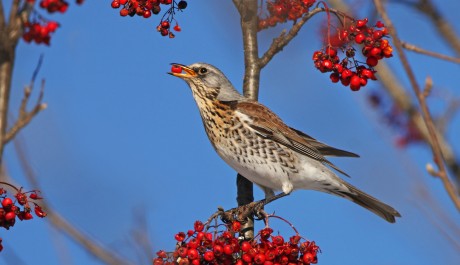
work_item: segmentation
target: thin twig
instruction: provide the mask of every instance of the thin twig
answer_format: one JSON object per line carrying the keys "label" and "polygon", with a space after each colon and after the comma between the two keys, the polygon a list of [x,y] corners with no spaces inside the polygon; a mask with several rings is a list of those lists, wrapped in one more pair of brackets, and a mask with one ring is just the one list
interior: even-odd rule
{"label": "thin twig", "polygon": [[[51,206],[43,199],[40,204],[46,209],[48,214],[46,218],[55,228],[63,232],[82,246],[85,250],[96,258],[107,264],[116,265],[120,265],[131,264],[131,263],[119,257],[116,253],[104,248],[98,243],[93,240],[75,227],[62,217],[55,211],[53,211]],[[41,190],[35,172],[29,164],[25,151],[19,140],[15,140],[14,145],[18,158],[18,159],[26,177],[32,186],[36,189]]]}
{"label": "thin twig", "polygon": [[445,43],[453,48],[458,57],[460,54],[460,39],[456,33],[454,28],[442,15],[436,6],[431,0],[419,0],[419,3],[414,6],[428,17],[434,25],[438,31],[441,37],[445,39]]}
{"label": "thin twig", "polygon": [[422,54],[430,56],[444,60],[460,64],[460,58],[448,56],[446,55],[430,51],[423,49],[413,44],[412,44],[405,42],[402,41],[401,43],[403,48],[412,51]]}
{"label": "thin twig", "polygon": [[39,59],[38,63],[33,73],[31,81],[29,86],[24,89],[24,95],[20,105],[19,112],[19,116],[17,120],[13,126],[6,132],[3,138],[3,145],[7,144],[10,141],[15,137],[20,130],[29,124],[36,115],[47,107],[46,103],[42,103],[44,92],[45,81],[43,79],[41,86],[40,92],[35,105],[31,111],[27,111],[27,105],[30,99],[31,93],[34,86],[35,80],[39,72],[43,59],[43,54]]}
{"label": "thin twig", "polygon": [[448,176],[444,162],[444,160],[431,114],[426,103],[426,98],[424,95],[424,91],[421,90],[417,82],[414,74],[405,54],[403,47],[391,20],[386,12],[385,8],[380,0],[374,0],[374,3],[378,12],[384,21],[388,28],[394,44],[404,69],[410,81],[413,90],[416,95],[421,108],[424,121],[427,127],[430,139],[430,143],[435,162],[438,168],[437,175],[442,181],[447,192],[456,207],[460,212],[460,198],[458,197],[458,193],[455,187],[451,182]]}
{"label": "thin twig", "polygon": [[[283,30],[277,38],[273,39],[272,43],[268,49],[264,54],[259,60],[259,64],[261,68],[265,67],[272,59],[276,54],[283,50],[283,49],[298,33],[306,22],[315,15],[321,12],[325,12],[326,10],[325,8],[321,8],[317,7],[304,15],[298,22],[294,24],[286,35],[286,30]],[[328,9],[328,12],[335,13],[341,13],[337,10],[333,9]]]}

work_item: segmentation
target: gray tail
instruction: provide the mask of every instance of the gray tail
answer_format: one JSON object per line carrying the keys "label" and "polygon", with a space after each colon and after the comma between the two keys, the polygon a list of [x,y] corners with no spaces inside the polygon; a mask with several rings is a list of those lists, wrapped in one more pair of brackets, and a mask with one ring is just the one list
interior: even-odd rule
{"label": "gray tail", "polygon": [[347,198],[361,206],[369,210],[391,223],[395,223],[395,217],[401,217],[400,213],[390,206],[363,192],[350,184],[343,182],[343,183],[350,191],[350,193],[340,192],[339,196],[343,196]]}

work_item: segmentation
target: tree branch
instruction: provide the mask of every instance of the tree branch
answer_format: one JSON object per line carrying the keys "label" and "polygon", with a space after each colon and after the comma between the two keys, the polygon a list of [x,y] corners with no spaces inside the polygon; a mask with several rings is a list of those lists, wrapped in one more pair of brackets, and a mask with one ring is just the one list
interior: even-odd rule
{"label": "tree branch", "polygon": [[430,56],[440,59],[456,63],[460,64],[460,58],[453,57],[438,53],[426,50],[409,43],[401,41],[401,46],[407,50]]}
{"label": "tree branch", "polygon": [[[460,199],[454,185],[450,181],[444,164],[444,160],[438,138],[431,115],[426,103],[426,97],[428,90],[422,91],[416,81],[415,76],[404,52],[401,42],[393,25],[393,24],[380,0],[374,0],[374,3],[378,12],[384,21],[393,40],[394,45],[398,52],[398,54],[404,69],[409,78],[413,90],[416,95],[422,111],[422,116],[427,128],[430,139],[430,143],[435,162],[438,168],[436,175],[440,177],[448,194],[456,207],[460,212]],[[429,88],[428,82],[427,84],[427,89]]]}
{"label": "tree branch", "polygon": [[[266,66],[276,54],[283,50],[284,47],[295,37],[306,22],[312,17],[316,14],[325,11],[325,8],[315,8],[309,12],[304,15],[301,20],[294,24],[286,35],[286,30],[283,30],[277,38],[273,39],[272,43],[268,49],[260,59],[259,62],[260,67],[262,68]],[[333,13],[338,11],[329,9],[329,12]]]}
{"label": "tree branch", "polygon": [[[258,0],[233,0],[233,2],[239,12],[242,31],[244,54],[244,58],[245,72],[243,82],[243,92],[246,97],[254,100],[258,99],[259,84],[260,78],[260,71],[261,69],[259,65],[257,33],[258,19],[257,13],[258,9]],[[237,201],[240,206],[250,203],[254,200],[253,195],[253,184],[242,175],[238,174],[237,177]],[[251,217],[250,220],[242,226],[241,235],[248,239],[252,239],[254,236],[254,222]]]}
{"label": "tree branch", "polygon": [[[122,265],[131,264],[131,263],[120,258],[117,254],[106,249],[69,223],[49,206],[46,202],[46,200],[42,200],[41,205],[46,209],[48,214],[46,218],[53,226],[66,234],[72,239],[78,243],[92,255],[99,260],[107,264],[116,265]],[[15,140],[14,144],[19,160],[21,166],[27,179],[34,188],[40,190],[40,186],[37,180],[36,174],[30,166],[26,157],[26,154],[19,140]]]}
{"label": "tree branch", "polygon": [[[259,65],[257,33],[258,19],[257,13],[258,9],[257,0],[242,0],[237,7],[240,13],[242,33],[243,35],[244,61],[245,65],[245,73],[243,81],[243,91],[245,96],[254,100],[258,99],[260,72],[261,69]],[[238,4],[239,1],[233,1]]]}
{"label": "tree branch", "polygon": [[3,1],[0,1],[0,32],[3,31],[3,30],[5,26],[5,16],[4,12]]}
{"label": "tree branch", "polygon": [[47,105],[44,103],[42,103],[44,92],[44,86],[45,82],[43,80],[39,96],[36,104],[31,111],[27,111],[26,107],[30,97],[33,86],[24,88],[24,96],[21,103],[19,112],[19,116],[16,122],[9,131],[7,131],[5,135],[3,141],[4,146],[15,137],[20,130],[30,123],[33,118],[42,110],[46,109]]}
{"label": "tree branch", "polygon": [[428,17],[437,29],[441,37],[445,39],[446,44],[450,45],[454,49],[457,56],[460,56],[460,41],[459,37],[455,34],[455,30],[448,21],[444,19],[444,18],[437,8],[432,2],[431,0],[420,0],[419,3],[414,5],[415,7]]}
{"label": "tree branch", "polygon": [[14,46],[9,46],[9,41],[6,37],[5,31],[2,31],[0,37],[0,165],[2,161],[4,145],[4,139],[7,127],[7,117],[9,105],[9,98],[11,83],[11,78],[13,70],[14,61],[15,53]]}

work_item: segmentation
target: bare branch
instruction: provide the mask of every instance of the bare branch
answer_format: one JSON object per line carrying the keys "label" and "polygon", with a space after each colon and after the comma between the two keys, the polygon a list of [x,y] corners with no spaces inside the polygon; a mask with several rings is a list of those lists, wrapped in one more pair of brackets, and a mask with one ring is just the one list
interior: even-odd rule
{"label": "bare branch", "polygon": [[9,46],[8,40],[4,39],[5,38],[4,33],[0,38],[0,102],[0,165],[2,160],[4,146],[3,142],[7,127],[7,117],[9,105],[9,99],[11,83],[11,76],[12,76],[15,53],[14,46]]}
{"label": "bare branch", "polygon": [[448,61],[460,64],[460,58],[453,57],[430,51],[426,50],[409,43],[405,42],[402,41],[401,43],[403,48],[404,48],[408,50],[423,54],[437,58]]}
{"label": "bare branch", "polygon": [[450,45],[455,51],[458,57],[460,54],[460,38],[455,34],[455,30],[450,23],[446,20],[444,18],[440,12],[431,0],[419,0],[418,4],[414,5],[415,7],[428,17],[437,29],[441,37],[445,39],[446,44]]}
{"label": "bare branch", "polygon": [[[233,0],[233,2],[239,12],[242,31],[244,52],[244,58],[245,72],[243,82],[243,91],[245,96],[254,100],[258,99],[259,90],[260,72],[261,69],[259,65],[257,33],[258,19],[257,13],[258,9],[258,0]],[[250,203],[253,201],[253,184],[242,175],[238,174],[237,177],[237,199],[238,205],[242,205]],[[249,221],[242,226],[241,234],[247,239],[252,239],[254,236],[254,222],[251,217]]]}
{"label": "bare branch", "polygon": [[20,107],[18,120],[16,122],[13,126],[5,135],[3,142],[4,146],[6,144],[14,138],[20,130],[30,123],[33,118],[42,110],[46,109],[47,105],[44,103],[42,103],[44,92],[44,87],[45,83],[43,79],[40,93],[36,104],[31,111],[27,111],[26,107],[31,95],[31,88],[27,86],[24,90],[24,96],[21,103]]}
{"label": "bare branch", "polygon": [[0,1],[0,31],[1,33],[4,29],[5,25],[5,16],[4,12],[3,1]]}
{"label": "bare branch", "polygon": [[[304,15],[301,20],[294,24],[286,35],[286,30],[283,30],[277,38],[273,39],[272,43],[268,49],[260,59],[259,62],[260,67],[262,68],[266,66],[276,54],[283,50],[284,47],[295,37],[306,22],[312,17],[316,14],[325,11],[325,8],[315,8],[309,12]],[[333,12],[337,10],[334,10],[329,9],[329,12]]]}
{"label": "bare branch", "polygon": [[[104,248],[98,243],[91,239],[68,222],[55,211],[54,212],[44,199],[41,203],[43,208],[47,209],[48,216],[47,214],[46,220],[50,221],[53,226],[66,234],[78,243],[96,258],[107,264],[116,265],[132,264],[129,262],[122,259],[115,253]],[[32,168],[29,164],[23,147],[17,139],[14,144],[19,160],[20,164],[23,169],[28,180],[34,188],[40,190],[36,175]]]}
{"label": "bare branch", "polygon": [[19,8],[21,0],[13,0],[12,6],[11,6],[9,18],[9,23],[8,23],[9,25],[14,24],[17,18]]}
{"label": "bare branch", "polygon": [[[417,82],[414,74],[409,64],[396,30],[383,5],[380,0],[374,0],[374,3],[378,12],[388,28],[394,44],[404,69],[409,78],[413,90],[416,95],[422,111],[422,116],[427,128],[430,139],[430,143],[435,162],[438,168],[437,176],[440,177],[448,194],[456,207],[460,212],[460,199],[458,196],[458,192],[455,187],[450,181],[445,167],[443,155],[434,124],[429,110],[426,103],[426,99]],[[426,87],[430,87],[428,83]]]}
{"label": "bare branch", "polygon": [[258,54],[257,28],[258,24],[258,15],[257,17],[258,5],[257,0],[234,1],[234,2],[240,13],[241,20],[240,18],[243,38],[245,73],[243,83],[243,91],[245,96],[254,100],[258,99],[259,84],[260,76],[260,70]]}

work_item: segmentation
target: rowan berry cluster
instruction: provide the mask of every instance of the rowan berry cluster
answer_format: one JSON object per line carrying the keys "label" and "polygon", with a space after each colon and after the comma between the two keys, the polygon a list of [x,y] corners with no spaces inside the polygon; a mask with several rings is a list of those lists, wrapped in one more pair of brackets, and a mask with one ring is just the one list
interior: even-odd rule
{"label": "rowan berry cluster", "polygon": [[175,25],[172,29],[177,32],[181,31],[181,29],[174,17],[177,11],[183,11],[187,6],[187,2],[183,0],[177,2],[174,0],[113,0],[111,4],[112,8],[119,9],[121,6],[120,15],[124,17],[129,16],[133,17],[135,15],[147,18],[151,17],[152,14],[156,15],[161,12],[161,5],[167,6],[168,8],[160,21],[159,25],[157,27],[157,31],[163,36],[168,36],[173,39],[175,35],[171,30],[171,24],[175,23]]}
{"label": "rowan berry cluster", "polygon": [[315,0],[272,0],[274,1],[267,0],[267,7],[268,15],[263,18],[259,15],[259,19],[258,28],[259,31],[267,28],[276,26],[279,23],[283,23],[289,20],[295,21],[299,18],[304,14],[308,12],[310,7],[317,1]]}
{"label": "rowan berry cluster", "polygon": [[48,45],[50,44],[51,34],[55,32],[59,25],[57,22],[53,21],[44,22],[40,21],[34,22],[25,22],[24,27],[23,40],[27,43],[34,42],[38,44],[43,44]]}
{"label": "rowan berry cluster", "polygon": [[302,241],[302,237],[297,234],[286,240],[280,235],[273,235],[273,230],[269,227],[260,230],[253,240],[249,241],[243,241],[242,238],[238,238],[237,234],[242,225],[237,221],[224,225],[226,230],[220,231],[217,229],[221,226],[212,227],[213,231],[206,229],[204,224],[197,220],[194,225],[194,229],[187,232],[180,232],[174,236],[178,245],[173,253],[168,253],[164,251],[158,251],[157,256],[153,261],[153,265],[198,265],[202,264],[237,265],[262,264],[265,265],[298,264],[316,264],[319,248],[314,241]]}
{"label": "rowan berry cluster", "polygon": [[[38,191],[23,192],[22,188],[18,188],[8,183],[4,182],[0,182],[0,186],[1,185],[7,186],[15,190],[15,194],[13,198],[7,197],[5,188],[0,188],[0,197],[1,201],[0,214],[0,226],[8,230],[9,228],[15,226],[16,218],[21,221],[25,220],[29,220],[33,218],[33,216],[31,213],[31,205],[33,206],[35,215],[42,218],[48,215],[43,210],[35,201],[42,199],[39,195]],[[0,251],[3,249],[0,238]]]}
{"label": "rowan berry cluster", "polygon": [[[33,11],[29,19],[23,23],[23,40],[27,43],[32,43],[50,45],[51,34],[55,32],[59,25],[56,21],[50,21],[44,18],[35,11]],[[64,13],[68,10],[69,3],[63,0],[40,0],[39,7],[45,9],[49,13],[56,13],[54,12]],[[36,3],[36,0],[27,0],[27,3],[32,5]],[[82,4],[85,0],[74,0],[78,4]]]}
{"label": "rowan berry cluster", "polygon": [[[330,41],[326,47],[319,51],[315,51],[313,55],[313,60],[316,68],[323,73],[331,71],[330,78],[333,83],[341,82],[345,86],[349,86],[351,90],[356,91],[367,85],[368,80],[376,80],[374,67],[378,64],[379,60],[393,56],[393,49],[386,37],[388,37],[388,31],[382,22],[378,21],[375,26],[367,26],[368,18],[361,20],[356,20],[346,29],[339,30],[335,37],[339,40]],[[357,51],[353,46],[355,44],[363,45],[361,52],[366,59],[365,63],[359,61],[355,56]],[[336,52],[343,51],[346,58],[340,59]]]}
{"label": "rowan berry cluster", "polygon": [[69,5],[66,1],[62,0],[41,0],[39,4],[40,7],[47,10],[49,13],[53,13],[57,12],[64,13],[67,11]]}

